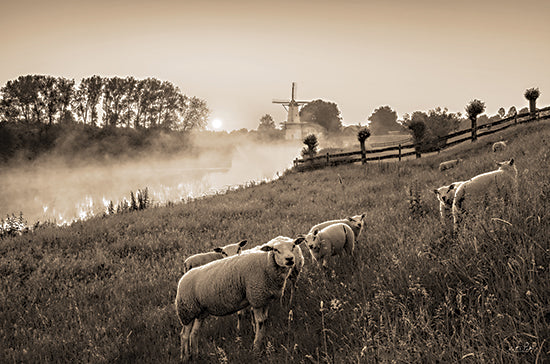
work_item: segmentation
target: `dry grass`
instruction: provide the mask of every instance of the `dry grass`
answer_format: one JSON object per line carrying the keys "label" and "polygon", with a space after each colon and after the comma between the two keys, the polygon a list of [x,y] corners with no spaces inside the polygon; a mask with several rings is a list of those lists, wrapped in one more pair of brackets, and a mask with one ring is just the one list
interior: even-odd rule
{"label": "dry grass", "polygon": [[[442,154],[408,162],[342,166],[304,173],[286,173],[282,179],[191,202],[80,222],[64,228],[44,227],[34,232],[0,241],[0,362],[177,362],[179,354],[179,327],[173,303],[184,259],[191,254],[245,238],[251,247],[279,235],[295,236],[320,221],[366,212],[367,226],[354,259],[335,259],[326,273],[306,263],[291,313],[273,303],[267,330],[265,354],[259,362],[316,363],[401,362],[542,362],[549,360],[550,316],[550,128],[542,122],[508,131],[509,148],[498,155],[489,151],[493,140],[489,137]],[[494,169],[493,160],[503,160],[513,155],[518,163],[521,198],[517,206],[491,217],[502,219],[473,222],[454,239],[442,232],[437,204],[432,188]],[[255,361],[251,352],[253,333],[249,324],[240,334],[236,332],[236,316],[207,319],[200,336],[203,363]],[[465,161],[459,168],[438,172],[439,162],[460,157]],[[411,209],[407,190],[414,191],[415,209]]]}

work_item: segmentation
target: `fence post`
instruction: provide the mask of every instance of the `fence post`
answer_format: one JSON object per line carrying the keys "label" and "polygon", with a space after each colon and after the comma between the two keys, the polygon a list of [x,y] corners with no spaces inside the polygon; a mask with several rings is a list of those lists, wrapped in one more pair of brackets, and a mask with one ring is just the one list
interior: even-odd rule
{"label": "fence post", "polygon": [[401,161],[402,155],[401,156],[402,152],[402,147],[400,143],[399,145],[399,161]]}
{"label": "fence post", "polygon": [[329,158],[329,154],[327,151],[326,156],[326,161],[327,167],[329,165],[330,157]]}
{"label": "fence post", "polygon": [[361,151],[361,162],[362,164],[366,164],[366,152],[365,141],[360,141]]}
{"label": "fence post", "polygon": [[471,136],[472,142],[475,142],[477,139],[477,117],[474,117],[470,119],[471,121]]}

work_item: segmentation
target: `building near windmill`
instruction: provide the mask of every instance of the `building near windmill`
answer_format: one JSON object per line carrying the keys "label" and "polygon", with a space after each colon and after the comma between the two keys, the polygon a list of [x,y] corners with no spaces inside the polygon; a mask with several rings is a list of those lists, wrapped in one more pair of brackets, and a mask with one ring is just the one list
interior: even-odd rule
{"label": "building near windmill", "polygon": [[287,119],[283,124],[283,129],[285,133],[285,140],[303,140],[308,134],[315,134],[318,138],[324,135],[325,128],[318,124],[309,122],[301,122],[299,113],[301,105],[309,103],[311,101],[299,101],[295,100],[296,86],[294,82],[292,84],[291,100],[273,100],[273,103],[282,104],[288,114]]}

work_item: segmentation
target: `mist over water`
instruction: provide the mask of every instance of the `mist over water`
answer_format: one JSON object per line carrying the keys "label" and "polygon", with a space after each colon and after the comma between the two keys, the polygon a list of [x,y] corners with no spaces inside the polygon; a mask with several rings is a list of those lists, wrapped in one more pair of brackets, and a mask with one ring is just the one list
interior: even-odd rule
{"label": "mist over water", "polygon": [[169,202],[177,202],[210,194],[253,181],[269,180],[274,178],[292,165],[293,159],[299,155],[301,145],[285,143],[277,144],[240,143],[231,148],[231,152],[220,152],[215,149],[201,153],[197,158],[190,158],[184,154],[176,156],[160,158],[148,158],[136,161],[93,163],[83,166],[72,167],[65,164],[49,160],[29,165],[0,170],[0,218],[4,218],[9,214],[22,212],[29,225],[39,222],[51,221],[60,224],[67,224],[73,221],[87,218],[105,212],[111,200],[115,206],[122,201],[130,199],[130,191],[135,192],[148,188],[149,198],[153,205],[163,205]]}

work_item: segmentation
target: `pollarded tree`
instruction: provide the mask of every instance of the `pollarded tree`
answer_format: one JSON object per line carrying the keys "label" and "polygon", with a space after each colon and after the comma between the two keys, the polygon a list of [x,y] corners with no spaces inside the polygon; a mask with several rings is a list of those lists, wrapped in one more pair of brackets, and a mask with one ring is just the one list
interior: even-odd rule
{"label": "pollarded tree", "polygon": [[481,100],[474,99],[467,105],[465,109],[468,116],[471,122],[472,136],[472,142],[477,140],[477,116],[485,111],[485,106],[484,102],[480,101]]}
{"label": "pollarded tree", "polygon": [[370,137],[371,133],[369,129],[370,128],[364,127],[358,131],[357,136],[358,140],[360,143],[361,148],[362,164],[366,164],[366,151],[365,144],[366,140]]}
{"label": "pollarded tree", "polygon": [[301,153],[303,157],[307,157],[306,156],[310,158],[314,157],[317,153],[318,143],[317,137],[313,134],[309,134],[303,139],[303,143],[307,146],[302,149]]}
{"label": "pollarded tree", "polygon": [[536,101],[540,95],[540,92],[538,88],[529,88],[531,89],[527,89],[524,93],[524,97],[529,101],[529,111],[533,116],[536,112]]}

